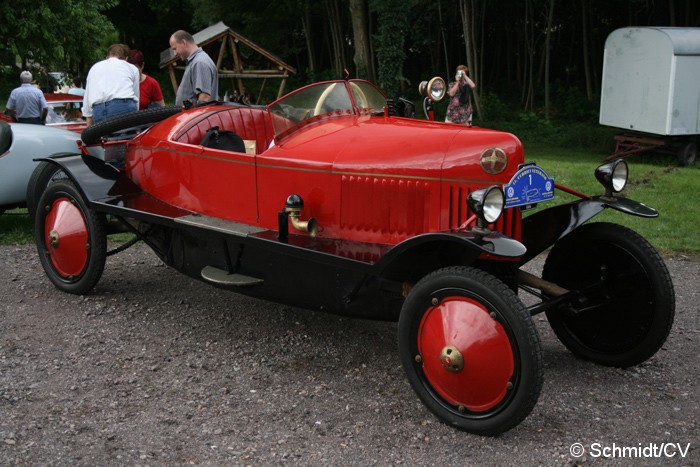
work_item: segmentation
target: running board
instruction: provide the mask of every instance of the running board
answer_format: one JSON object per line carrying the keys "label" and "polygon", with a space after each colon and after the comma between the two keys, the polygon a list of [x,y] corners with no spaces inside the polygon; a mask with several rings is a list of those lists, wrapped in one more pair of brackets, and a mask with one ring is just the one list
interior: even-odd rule
{"label": "running board", "polygon": [[193,214],[180,217],[174,219],[176,223],[215,231],[226,234],[233,235],[240,237],[246,237],[249,235],[259,233],[265,231],[266,229],[261,228],[245,224],[238,223],[208,216],[199,214]]}
{"label": "running board", "polygon": [[224,270],[211,266],[205,266],[201,272],[201,277],[206,281],[213,284],[221,286],[248,287],[264,284],[264,280],[260,278],[257,278],[240,274],[231,274]]}

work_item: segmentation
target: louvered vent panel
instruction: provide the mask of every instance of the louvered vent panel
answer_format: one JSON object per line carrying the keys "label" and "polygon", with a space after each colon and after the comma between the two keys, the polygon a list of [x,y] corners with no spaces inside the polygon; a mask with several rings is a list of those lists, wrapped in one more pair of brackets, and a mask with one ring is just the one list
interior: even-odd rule
{"label": "louvered vent panel", "polygon": [[382,232],[403,237],[423,233],[427,230],[429,210],[429,191],[427,182],[418,180],[400,180],[388,178],[364,176],[344,175],[341,180],[341,229],[373,232]]}

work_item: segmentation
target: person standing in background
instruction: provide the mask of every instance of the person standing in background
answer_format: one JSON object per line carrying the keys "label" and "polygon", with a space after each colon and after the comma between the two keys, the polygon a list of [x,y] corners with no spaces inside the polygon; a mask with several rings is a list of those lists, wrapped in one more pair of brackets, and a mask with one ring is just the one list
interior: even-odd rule
{"label": "person standing in background", "polygon": [[464,124],[471,126],[473,110],[471,99],[471,91],[477,86],[469,76],[468,68],[464,65],[459,65],[456,70],[455,81],[449,83],[447,93],[450,97],[445,122]]}
{"label": "person standing in background", "polygon": [[127,62],[129,47],[123,44],[114,44],[109,47],[106,59],[94,64],[88,73],[83,103],[83,114],[87,119],[88,125],[122,114],[138,111],[140,74],[135,66]]}
{"label": "person standing in background", "polygon": [[72,78],[71,86],[68,91],[68,94],[82,96],[84,96],[86,90],[82,88],[82,82],[80,77],[76,76]]}
{"label": "person standing in background", "polygon": [[136,66],[140,73],[140,85],[139,110],[143,110],[150,107],[158,106],[163,107],[165,104],[161,88],[158,82],[152,77],[143,73],[144,65],[144,56],[142,52],[135,49],[129,51],[128,62]]}
{"label": "person standing in background", "polygon": [[192,35],[185,31],[179,30],[172,34],[169,41],[170,46],[175,55],[186,63],[185,71],[181,82],[178,88],[176,98],[176,105],[182,105],[187,99],[194,104],[198,102],[207,102],[218,99],[218,72],[215,64],[202,48],[197,46]]}
{"label": "person standing in background", "polygon": [[48,111],[48,105],[42,91],[35,87],[31,84],[33,79],[31,72],[25,70],[20,73],[20,87],[14,89],[11,92],[6,105],[7,111],[14,121],[19,123],[44,124]]}

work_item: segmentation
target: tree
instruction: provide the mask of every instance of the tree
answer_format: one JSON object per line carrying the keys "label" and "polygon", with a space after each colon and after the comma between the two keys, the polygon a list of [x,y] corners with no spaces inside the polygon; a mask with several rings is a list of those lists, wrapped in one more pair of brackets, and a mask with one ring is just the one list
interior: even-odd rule
{"label": "tree", "polygon": [[[462,21],[463,33],[467,61],[467,65],[473,78],[477,83],[481,80],[480,73],[480,69],[477,51],[477,45],[475,40],[476,34],[476,21],[477,13],[474,0],[460,0],[460,16]],[[481,112],[479,94],[475,88],[474,93],[474,103],[479,119],[481,116]]]}
{"label": "tree", "polygon": [[328,42],[331,51],[330,55],[332,59],[332,67],[336,77],[344,76],[343,70],[348,66],[346,57],[345,30],[343,26],[344,21],[343,10],[341,7],[340,0],[328,0],[325,5],[326,9],[326,18],[328,22],[330,40]]}
{"label": "tree", "polygon": [[349,0],[349,6],[353,29],[353,44],[355,48],[354,61],[356,68],[356,77],[367,79],[374,81],[374,71],[373,62],[371,56],[371,48],[368,21],[368,14],[366,0]]}
{"label": "tree", "polygon": [[194,9],[192,0],[120,0],[113,7],[105,12],[118,31],[118,41],[143,52],[145,61],[145,73],[151,74],[157,71],[160,60],[160,53],[169,47],[169,38],[172,33],[180,29],[196,32],[191,30]]}
{"label": "tree", "polygon": [[402,83],[405,79],[403,75],[403,67],[405,58],[404,41],[408,27],[406,2],[402,0],[371,0],[371,8],[377,15],[377,31],[373,39],[376,45],[375,49],[378,65],[378,84],[390,98],[398,95]]}
{"label": "tree", "polygon": [[544,82],[545,100],[545,119],[549,120],[550,114],[550,72],[551,50],[551,36],[553,32],[554,10],[555,0],[549,0],[549,8],[546,32],[545,47],[545,78]]}
{"label": "tree", "polygon": [[4,4],[0,11],[0,37],[4,38],[4,44],[9,54],[18,58],[22,68],[28,68],[30,65],[75,72],[105,57],[106,49],[95,48],[95,44],[103,44],[116,37],[114,27],[104,14],[105,10],[116,4],[118,0],[66,0],[59,2],[48,0],[36,0],[32,2],[12,2]]}

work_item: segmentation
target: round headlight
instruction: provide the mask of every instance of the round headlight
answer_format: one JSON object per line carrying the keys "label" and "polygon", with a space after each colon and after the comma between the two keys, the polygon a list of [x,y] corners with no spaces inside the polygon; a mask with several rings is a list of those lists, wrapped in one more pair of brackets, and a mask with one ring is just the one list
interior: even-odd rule
{"label": "round headlight", "polygon": [[618,193],[622,191],[626,185],[628,177],[628,164],[622,159],[617,159],[617,160],[604,164],[598,167],[595,172],[595,175],[599,182],[605,187],[607,196],[613,193]]}
{"label": "round headlight", "polygon": [[620,160],[618,164],[616,164],[613,171],[612,182],[612,188],[614,192],[621,192],[626,185],[628,178],[628,165],[624,160]]}
{"label": "round headlight", "polygon": [[505,203],[505,197],[501,188],[497,186],[493,186],[475,191],[470,194],[467,201],[470,208],[480,219],[490,224],[496,222],[500,217],[503,211]]}
{"label": "round headlight", "polygon": [[435,77],[428,81],[422,81],[419,85],[419,92],[423,97],[427,97],[434,102],[438,102],[445,96],[446,92],[446,84],[444,80],[440,77]]}

